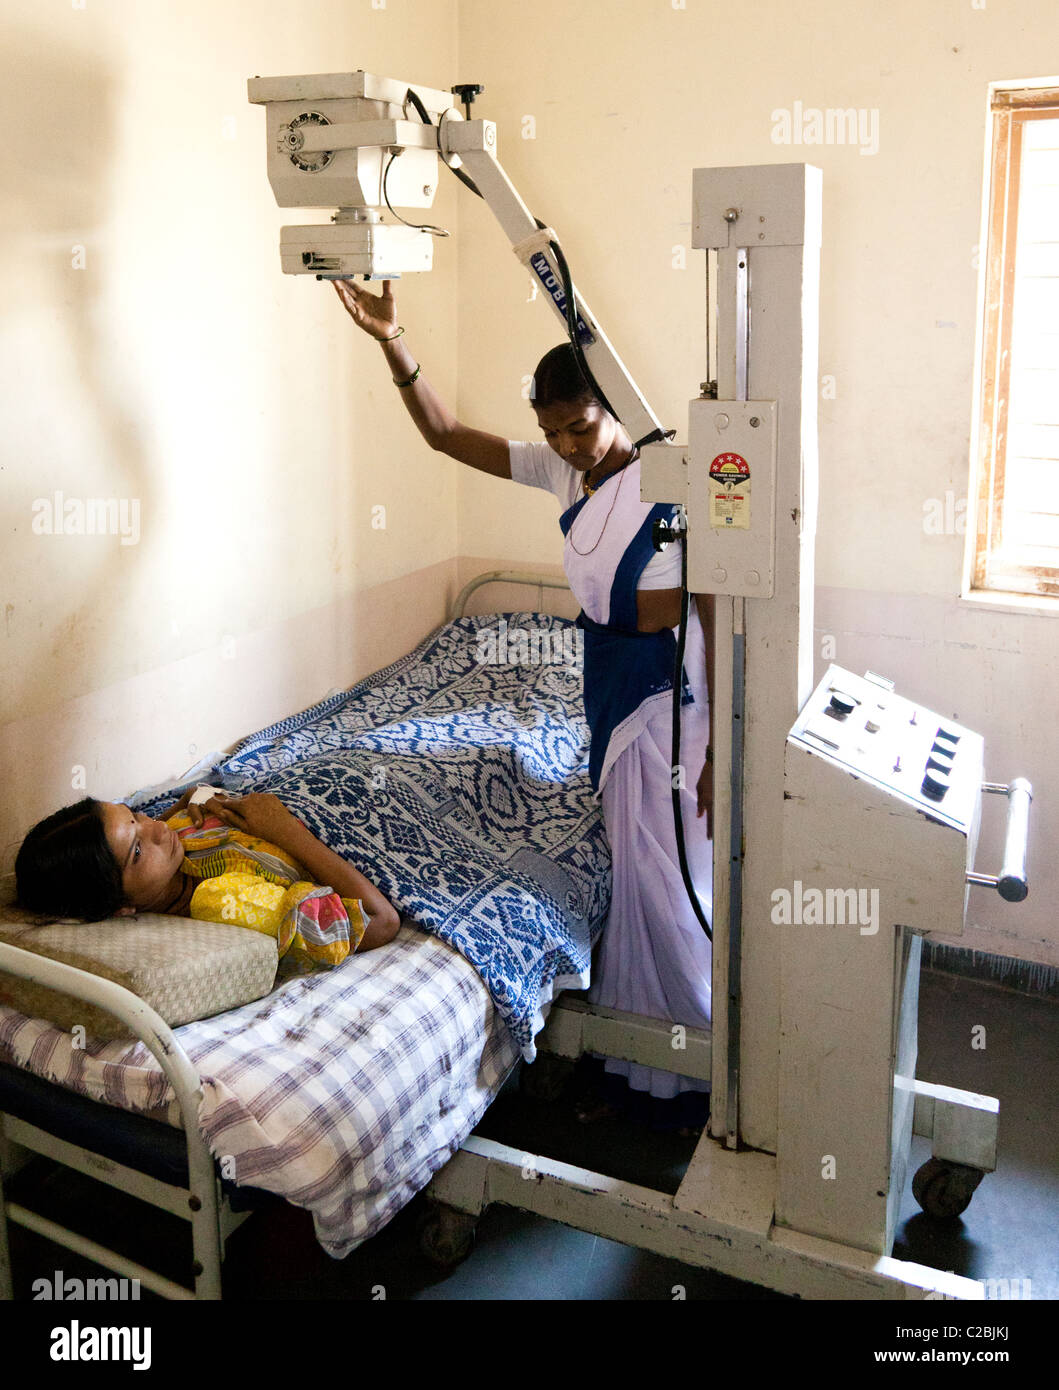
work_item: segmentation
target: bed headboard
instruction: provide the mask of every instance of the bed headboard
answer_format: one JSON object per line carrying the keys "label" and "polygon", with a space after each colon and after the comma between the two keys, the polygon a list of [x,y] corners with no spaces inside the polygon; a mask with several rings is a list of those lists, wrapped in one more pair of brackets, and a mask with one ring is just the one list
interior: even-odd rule
{"label": "bed headboard", "polygon": [[537,590],[535,611],[544,611],[544,589],[562,591],[562,597],[555,606],[560,609],[559,616],[575,617],[579,607],[564,576],[560,574],[522,571],[494,570],[480,574],[466,584],[456,597],[450,615],[452,619],[464,616],[467,602],[474,592],[485,585],[496,584],[532,587]]}

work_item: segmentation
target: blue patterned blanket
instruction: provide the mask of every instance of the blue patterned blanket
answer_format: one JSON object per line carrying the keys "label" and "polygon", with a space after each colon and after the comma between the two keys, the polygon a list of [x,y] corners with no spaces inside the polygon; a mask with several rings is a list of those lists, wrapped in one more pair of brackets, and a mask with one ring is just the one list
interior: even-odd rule
{"label": "blue patterned blanket", "polygon": [[[588,735],[583,713],[580,670],[572,659],[571,623],[542,614],[513,614],[501,629],[495,616],[464,618],[448,624],[406,657],[351,689],[249,737],[198,781],[236,791],[272,791],[329,847],[355,864],[404,914],[457,949],[478,971],[525,1058],[532,1062],[544,1004],[560,989],[588,985],[591,944],[609,908],[611,857],[587,773]],[[177,799],[179,788],[141,802],[139,808],[156,815]]]}

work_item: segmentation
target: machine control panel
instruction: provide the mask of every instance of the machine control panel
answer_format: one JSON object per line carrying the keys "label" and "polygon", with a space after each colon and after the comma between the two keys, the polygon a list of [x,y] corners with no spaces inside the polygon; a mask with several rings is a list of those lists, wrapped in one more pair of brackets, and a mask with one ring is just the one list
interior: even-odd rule
{"label": "machine control panel", "polygon": [[791,729],[790,738],[896,794],[939,819],[966,831],[972,823],[978,804],[983,753],[982,737],[965,728],[894,693],[893,683],[870,672],[861,678],[832,665]]}

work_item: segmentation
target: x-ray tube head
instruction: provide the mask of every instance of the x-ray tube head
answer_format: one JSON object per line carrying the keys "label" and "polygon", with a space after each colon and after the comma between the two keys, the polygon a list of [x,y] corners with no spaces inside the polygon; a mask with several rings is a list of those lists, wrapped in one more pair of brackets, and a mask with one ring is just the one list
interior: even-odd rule
{"label": "x-ray tube head", "polygon": [[361,72],[249,79],[248,101],[266,106],[267,175],[279,207],[334,208],[331,223],[282,228],[281,257],[283,273],[379,278],[432,268],[433,236],[400,222],[386,207],[418,210],[431,207],[438,182],[437,125],[427,125],[407,95],[412,88],[433,123],[454,112],[455,99],[450,93]]}

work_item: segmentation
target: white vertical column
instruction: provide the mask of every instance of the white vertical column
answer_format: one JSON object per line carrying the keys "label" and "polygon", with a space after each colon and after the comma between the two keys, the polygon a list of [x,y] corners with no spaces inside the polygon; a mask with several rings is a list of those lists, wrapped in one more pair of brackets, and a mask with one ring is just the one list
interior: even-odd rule
{"label": "white vertical column", "polygon": [[[730,1108],[731,1039],[735,1033],[728,994],[738,1001],[738,1135],[746,1145],[775,1153],[777,1132],[779,1027],[779,929],[771,920],[772,893],[780,884],[785,739],[812,687],[814,548],[817,494],[816,415],[821,171],[805,164],[694,171],[694,246],[718,251],[718,399],[739,399],[742,337],[734,288],[738,249],[747,249],[749,329],[745,390],[749,400],[777,402],[777,435],[774,500],[751,493],[753,508],[775,505],[774,592],[772,598],[733,598],[723,582],[703,587],[718,594],[714,740],[715,778],[713,1095],[711,1133],[724,1137]],[[745,633],[742,795],[743,846],[730,845],[731,709],[734,632]],[[733,848],[743,850],[739,980],[729,974],[733,934],[730,918]],[[710,543],[708,514],[689,516],[689,545]],[[688,468],[706,466],[693,459]]]}

